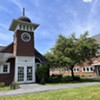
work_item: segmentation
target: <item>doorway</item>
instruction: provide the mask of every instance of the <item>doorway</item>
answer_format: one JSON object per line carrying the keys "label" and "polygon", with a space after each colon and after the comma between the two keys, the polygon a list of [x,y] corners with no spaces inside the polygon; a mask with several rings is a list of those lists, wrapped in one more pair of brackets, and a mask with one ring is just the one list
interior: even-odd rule
{"label": "doorway", "polygon": [[18,83],[26,83],[34,81],[33,80],[33,67],[31,66],[18,66],[18,75],[17,79]]}

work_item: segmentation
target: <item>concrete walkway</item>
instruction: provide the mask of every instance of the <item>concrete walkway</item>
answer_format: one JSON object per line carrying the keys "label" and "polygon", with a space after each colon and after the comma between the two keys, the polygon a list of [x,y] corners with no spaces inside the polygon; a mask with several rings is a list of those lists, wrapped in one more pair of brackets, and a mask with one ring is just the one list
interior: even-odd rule
{"label": "concrete walkway", "polygon": [[26,84],[20,85],[20,89],[5,91],[0,91],[0,96],[10,96],[17,95],[26,94],[40,92],[51,91],[55,90],[59,90],[71,88],[80,87],[85,86],[89,86],[93,85],[100,84],[100,82],[93,82],[91,83],[79,83],[71,84],[59,85],[49,86],[45,85],[33,84]]}

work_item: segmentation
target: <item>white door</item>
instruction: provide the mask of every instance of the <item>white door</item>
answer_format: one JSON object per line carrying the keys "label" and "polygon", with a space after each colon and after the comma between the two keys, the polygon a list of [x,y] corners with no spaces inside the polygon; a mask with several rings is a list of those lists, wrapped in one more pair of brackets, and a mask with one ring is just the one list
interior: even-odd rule
{"label": "white door", "polygon": [[33,80],[33,67],[31,66],[18,66],[18,75],[17,79],[18,83],[26,83],[34,81]]}

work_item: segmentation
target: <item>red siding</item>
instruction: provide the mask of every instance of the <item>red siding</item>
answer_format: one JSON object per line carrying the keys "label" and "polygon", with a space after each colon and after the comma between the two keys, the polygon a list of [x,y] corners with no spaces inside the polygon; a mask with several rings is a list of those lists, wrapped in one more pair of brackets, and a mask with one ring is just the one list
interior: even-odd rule
{"label": "red siding", "polygon": [[10,73],[8,74],[0,74],[0,82],[3,82],[7,85],[12,84],[10,83],[14,81],[14,74],[15,70],[14,72],[15,68],[15,59],[13,58],[9,59],[7,62],[11,63],[10,64]]}
{"label": "red siding", "polygon": [[16,34],[16,40],[14,44],[14,55],[19,56],[35,56],[34,45],[34,33],[32,32],[27,32],[32,36],[31,37],[31,40],[28,42],[26,42],[22,41],[21,37],[22,33],[27,31],[16,30],[18,31],[14,34]]}
{"label": "red siding", "polygon": [[11,43],[11,44],[4,48],[1,52],[6,53],[13,53],[13,43]]}

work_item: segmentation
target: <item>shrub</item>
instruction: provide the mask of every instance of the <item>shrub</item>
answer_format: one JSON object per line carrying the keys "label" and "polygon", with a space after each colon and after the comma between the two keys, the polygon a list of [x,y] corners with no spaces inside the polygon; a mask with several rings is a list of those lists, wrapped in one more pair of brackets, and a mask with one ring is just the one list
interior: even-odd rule
{"label": "shrub", "polygon": [[16,82],[12,82],[10,86],[11,89],[18,89],[19,87],[19,86]]}
{"label": "shrub", "polygon": [[85,75],[83,75],[80,77],[85,77]]}
{"label": "shrub", "polygon": [[81,80],[80,76],[75,76],[74,79],[74,81],[80,81]]}
{"label": "shrub", "polygon": [[36,82],[41,83],[39,84],[44,84],[48,82],[49,76],[49,67],[48,63],[43,63],[42,65],[37,67],[36,74]]}
{"label": "shrub", "polygon": [[49,83],[66,83],[71,82],[80,81],[80,77],[79,76],[75,76],[74,79],[70,76],[64,76],[64,77],[61,75],[51,75],[49,79]]}
{"label": "shrub", "polygon": [[44,85],[46,82],[44,77],[43,76],[40,82],[40,84]]}
{"label": "shrub", "polygon": [[49,79],[49,83],[65,83],[65,77],[62,76],[62,74],[58,75],[51,75]]}
{"label": "shrub", "polygon": [[4,81],[3,83],[2,81],[0,84],[0,87],[4,87],[5,85]]}

